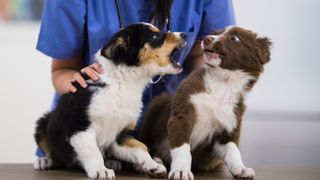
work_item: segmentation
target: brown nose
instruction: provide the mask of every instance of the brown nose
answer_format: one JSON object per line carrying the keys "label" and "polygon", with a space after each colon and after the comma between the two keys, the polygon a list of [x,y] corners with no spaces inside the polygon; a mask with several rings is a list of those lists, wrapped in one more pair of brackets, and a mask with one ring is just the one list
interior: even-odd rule
{"label": "brown nose", "polygon": [[203,40],[205,45],[210,45],[214,40],[215,39],[211,36],[205,36]]}

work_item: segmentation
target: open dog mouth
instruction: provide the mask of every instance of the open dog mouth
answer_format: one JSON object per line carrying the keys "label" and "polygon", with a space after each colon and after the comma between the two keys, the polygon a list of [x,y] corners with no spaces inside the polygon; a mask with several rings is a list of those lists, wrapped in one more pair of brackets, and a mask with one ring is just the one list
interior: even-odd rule
{"label": "open dog mouth", "polygon": [[187,43],[184,43],[178,46],[174,49],[173,50],[170,55],[170,60],[174,68],[178,69],[182,69],[182,65],[178,62],[175,62],[177,61],[173,59],[174,55],[183,48],[186,44]]}
{"label": "open dog mouth", "polygon": [[209,49],[204,49],[204,53],[213,59],[219,59],[220,58],[221,60],[222,57],[223,56],[219,53],[213,50]]}

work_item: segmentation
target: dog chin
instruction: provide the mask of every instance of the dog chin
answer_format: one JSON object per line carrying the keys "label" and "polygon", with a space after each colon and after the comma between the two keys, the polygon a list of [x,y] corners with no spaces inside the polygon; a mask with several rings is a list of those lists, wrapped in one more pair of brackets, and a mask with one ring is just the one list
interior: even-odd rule
{"label": "dog chin", "polygon": [[220,58],[216,58],[216,59],[209,57],[205,55],[204,61],[206,65],[210,66],[211,67],[219,67],[222,61]]}
{"label": "dog chin", "polygon": [[181,65],[173,64],[168,64],[168,65],[161,67],[161,73],[164,74],[178,74],[182,72],[183,71],[183,67]]}
{"label": "dog chin", "polygon": [[181,65],[178,65],[178,66],[175,64],[171,63],[164,66],[159,66],[159,65],[155,63],[152,63],[147,66],[148,67],[147,69],[149,70],[147,70],[150,74],[152,76],[160,75],[171,74],[177,74],[181,72],[182,72],[183,69]]}
{"label": "dog chin", "polygon": [[167,65],[169,66],[165,68],[167,72],[165,73],[172,74],[178,74],[182,72],[183,70],[182,66],[177,67],[176,65],[170,64],[171,65]]}

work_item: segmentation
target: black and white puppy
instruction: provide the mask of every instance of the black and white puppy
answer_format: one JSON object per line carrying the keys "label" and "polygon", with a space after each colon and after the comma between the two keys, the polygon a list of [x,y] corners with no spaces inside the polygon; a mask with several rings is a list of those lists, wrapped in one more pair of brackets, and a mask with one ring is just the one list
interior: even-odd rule
{"label": "black and white puppy", "polygon": [[183,33],[167,33],[161,32],[151,24],[143,23],[131,25],[119,31],[101,51],[101,55],[97,59],[98,63],[101,64],[105,73],[100,75],[100,79],[98,83],[87,80],[90,87],[83,89],[80,85],[75,83],[79,91],[74,94],[70,93],[62,95],[57,107],[51,112],[47,113],[37,121],[35,136],[36,143],[44,150],[46,157],[37,159],[34,164],[35,169],[41,170],[62,167],[82,166],[90,178],[106,178],[111,179],[115,178],[114,171],[105,167],[104,162],[105,155],[112,156],[122,160],[130,162],[142,169],[146,173],[156,176],[162,176],[166,175],[166,168],[162,165],[154,161],[149,154],[146,146],[127,134],[125,133],[133,129],[140,114],[142,106],[142,94],[145,87],[153,76],[157,75],[168,74],[176,74],[182,71],[182,67],[172,60],[173,53],[183,47],[186,42],[186,35]]}
{"label": "black and white puppy", "polygon": [[146,114],[143,123],[140,134],[141,141],[147,145],[151,150],[152,155],[159,157],[163,160],[165,164],[171,168],[169,175],[169,179],[177,179],[190,180],[194,179],[191,169],[196,170],[213,170],[220,161],[224,161],[232,175],[236,178],[253,178],[255,174],[253,169],[246,167],[242,161],[241,155],[238,147],[242,118],[245,110],[244,97],[252,88],[263,71],[265,65],[270,59],[270,47],[271,43],[269,39],[265,37],[258,37],[256,33],[239,27],[232,27],[205,37],[202,44],[204,63],[203,67],[195,71],[182,82],[179,87],[176,94],[172,96],[165,94],[156,98],[152,101]]}

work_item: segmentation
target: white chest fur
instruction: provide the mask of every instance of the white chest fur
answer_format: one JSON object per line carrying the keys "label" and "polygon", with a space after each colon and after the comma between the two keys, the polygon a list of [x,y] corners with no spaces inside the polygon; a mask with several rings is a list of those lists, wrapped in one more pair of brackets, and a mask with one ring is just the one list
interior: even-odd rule
{"label": "white chest fur", "polygon": [[[116,67],[110,63],[105,65],[105,74],[100,77],[102,81],[106,83],[106,87],[98,90],[93,96],[88,110],[89,118],[91,122],[91,128],[95,130],[98,146],[101,148],[108,146],[113,142],[118,134],[126,127],[131,124],[136,122],[141,112],[142,105],[142,94],[144,89],[150,78],[145,74],[144,69],[128,69]],[[119,68],[117,69],[111,69],[113,68]]]}
{"label": "white chest fur", "polygon": [[204,82],[206,91],[195,94],[190,97],[190,102],[194,105],[196,110],[197,116],[196,122],[191,135],[191,148],[194,149],[198,145],[206,140],[210,141],[212,137],[215,132],[220,132],[225,130],[231,133],[237,124],[237,120],[234,111],[235,106],[239,100],[240,95],[245,95],[245,86],[253,77],[248,74],[241,71],[232,71],[217,69],[214,71],[208,69],[208,70],[204,76]]}

